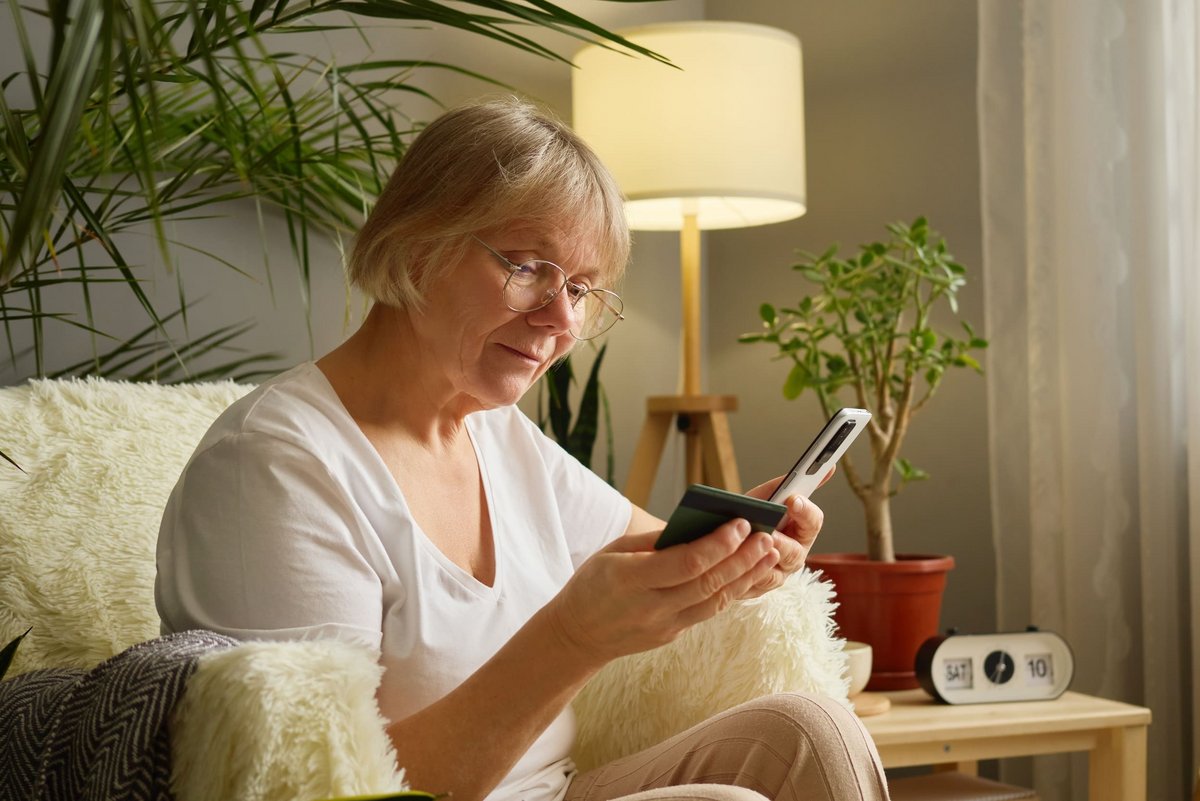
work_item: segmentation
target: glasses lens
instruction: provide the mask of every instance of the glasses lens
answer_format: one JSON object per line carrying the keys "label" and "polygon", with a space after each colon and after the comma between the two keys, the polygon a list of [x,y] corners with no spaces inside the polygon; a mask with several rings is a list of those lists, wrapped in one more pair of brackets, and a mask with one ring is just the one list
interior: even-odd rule
{"label": "glasses lens", "polygon": [[621,317],[623,305],[619,296],[606,290],[592,290],[582,298],[575,308],[576,320],[571,329],[572,333],[579,339],[590,339],[602,334],[611,328]]}
{"label": "glasses lens", "polygon": [[[573,297],[572,285],[567,284],[565,274],[558,265],[548,261],[533,260],[522,264],[512,270],[504,288],[504,300],[509,309],[519,312],[535,311],[548,305],[565,286]],[[589,339],[600,335],[613,326],[621,317],[623,306],[620,296],[606,290],[597,289],[586,292],[572,304],[573,319],[570,330],[577,339]]]}
{"label": "glasses lens", "polygon": [[520,265],[512,272],[504,287],[504,299],[510,309],[520,312],[534,311],[548,304],[563,285],[565,276],[561,269],[550,261],[530,261]]}

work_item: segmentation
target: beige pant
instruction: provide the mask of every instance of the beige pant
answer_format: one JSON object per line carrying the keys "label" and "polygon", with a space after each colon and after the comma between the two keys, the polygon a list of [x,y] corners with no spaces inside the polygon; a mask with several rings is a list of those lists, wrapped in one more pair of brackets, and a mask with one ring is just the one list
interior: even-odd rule
{"label": "beige pant", "polygon": [[888,794],[885,776],[872,740],[855,715],[841,704],[824,697],[794,694],[767,696],[725,711],[659,744],[576,777],[569,786],[565,801],[692,801],[762,801],[763,797],[785,801],[886,801]]}

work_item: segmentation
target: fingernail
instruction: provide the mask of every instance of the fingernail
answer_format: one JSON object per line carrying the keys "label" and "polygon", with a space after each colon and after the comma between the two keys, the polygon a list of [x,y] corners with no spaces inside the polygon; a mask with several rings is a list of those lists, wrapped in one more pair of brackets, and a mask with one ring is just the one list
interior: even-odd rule
{"label": "fingernail", "polygon": [[792,501],[791,505],[792,511],[797,512],[801,511],[806,503],[806,499],[802,496],[795,496]]}
{"label": "fingernail", "polygon": [[744,539],[750,534],[751,530],[750,524],[744,519],[738,519],[735,524],[736,530],[740,538]]}

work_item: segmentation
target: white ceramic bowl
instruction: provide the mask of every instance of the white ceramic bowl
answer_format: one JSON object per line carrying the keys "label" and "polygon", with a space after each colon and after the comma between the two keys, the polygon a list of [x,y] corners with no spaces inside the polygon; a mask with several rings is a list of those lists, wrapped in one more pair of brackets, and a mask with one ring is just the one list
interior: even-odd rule
{"label": "white ceramic bowl", "polygon": [[849,696],[854,696],[863,691],[870,677],[872,662],[872,647],[867,643],[852,641],[846,641],[843,647],[846,657],[846,670],[850,679]]}

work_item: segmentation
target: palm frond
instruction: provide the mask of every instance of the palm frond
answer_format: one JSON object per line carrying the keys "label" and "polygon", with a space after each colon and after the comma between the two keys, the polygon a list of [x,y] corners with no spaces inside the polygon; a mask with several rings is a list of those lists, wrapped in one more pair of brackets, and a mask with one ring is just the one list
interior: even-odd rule
{"label": "palm frond", "polygon": [[[249,354],[232,343],[254,328],[251,321],[221,327],[191,340],[169,344],[158,336],[160,327],[152,323],[106,351],[58,370],[48,376],[56,379],[87,376],[116,377],[134,381],[152,381],[162,383],[178,383],[233,376],[238,380],[279,372],[281,355],[274,353]],[[219,352],[233,353],[233,358],[199,369],[193,366],[204,357]],[[163,316],[161,323],[166,324],[183,317],[187,307],[182,307]]]}
{"label": "palm frond", "polygon": [[[141,286],[156,265],[135,263],[125,256],[129,237],[154,237],[157,263],[171,270],[181,249],[250,276],[254,269],[203,244],[171,236],[170,223],[219,215],[235,203],[252,201],[261,228],[270,210],[278,214],[287,233],[306,311],[310,302],[315,237],[339,243],[359,226],[420,123],[410,123],[397,102],[407,96],[437,101],[419,82],[428,71],[449,71],[511,89],[486,75],[444,62],[402,58],[374,59],[350,64],[278,47],[284,35],[345,30],[366,34],[365,26],[381,20],[459,29],[547,59],[568,61],[534,36],[542,31],[662,58],[546,0],[252,0],[251,4],[188,0],[47,0],[43,8],[8,0],[23,70],[0,78],[0,321],[14,363],[14,337],[32,340],[36,374],[67,370],[49,365],[46,342],[52,328],[68,324],[96,331],[96,286],[123,282],[134,315],[143,316],[174,367],[158,362],[149,372],[160,377],[188,375],[184,365],[202,337],[175,346],[163,314]],[[25,23],[34,14],[49,22],[50,44],[40,52]],[[78,289],[78,308],[72,313],[52,306],[73,283]],[[182,278],[176,274],[182,323],[189,305]],[[15,101],[17,84],[29,86],[22,105]],[[254,363],[229,362],[229,369],[248,370]],[[265,247],[261,256],[273,292]]]}

